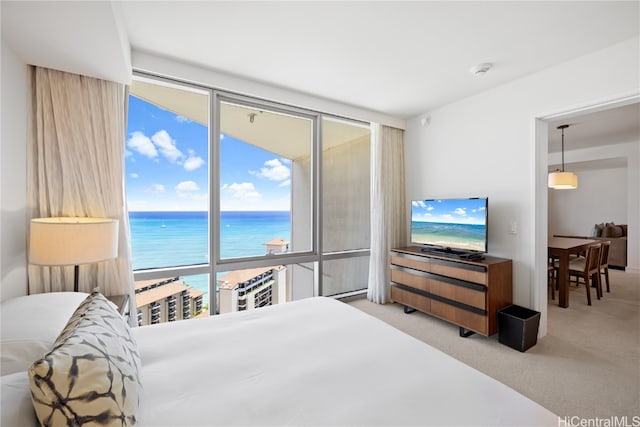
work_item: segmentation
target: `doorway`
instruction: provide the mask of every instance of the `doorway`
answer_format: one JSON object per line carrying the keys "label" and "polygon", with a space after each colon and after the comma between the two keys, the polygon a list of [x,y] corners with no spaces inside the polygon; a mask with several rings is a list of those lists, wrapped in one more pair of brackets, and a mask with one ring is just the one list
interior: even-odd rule
{"label": "doorway", "polygon": [[[538,285],[532,291],[532,297],[541,313],[540,336],[547,335],[547,239],[549,235],[558,234],[557,223],[549,221],[550,198],[549,191],[564,191],[547,189],[547,177],[550,166],[560,162],[559,144],[554,148],[553,133],[560,133],[555,129],[559,124],[576,123],[575,129],[590,127],[585,124],[587,119],[599,121],[599,117],[610,117],[607,126],[613,125],[611,115],[629,108],[640,108],[640,95],[635,95],[614,99],[539,117],[535,121],[535,207],[535,223],[537,232],[535,234],[535,266],[534,280]],[[627,183],[626,194],[626,217],[629,228],[636,231],[640,225],[640,204],[638,200],[640,189],[639,162],[637,129],[635,139],[626,137],[627,142],[621,142],[625,137],[615,137],[623,139],[606,139],[601,135],[600,140],[605,142],[598,143],[596,138],[587,139],[583,146],[578,148],[579,139],[565,139],[565,143],[572,141],[565,146],[565,166],[577,167],[579,178],[584,170],[615,165],[619,166],[626,162],[626,179]],[[631,239],[628,244],[628,259],[637,260],[639,251],[637,239]],[[580,223],[575,226],[587,229],[580,233],[588,235],[589,231],[588,226]],[[637,269],[636,260],[629,267]],[[593,221],[587,218],[585,224],[589,224]],[[567,151],[571,151],[571,157],[567,156]],[[566,132],[565,138],[571,134]]]}

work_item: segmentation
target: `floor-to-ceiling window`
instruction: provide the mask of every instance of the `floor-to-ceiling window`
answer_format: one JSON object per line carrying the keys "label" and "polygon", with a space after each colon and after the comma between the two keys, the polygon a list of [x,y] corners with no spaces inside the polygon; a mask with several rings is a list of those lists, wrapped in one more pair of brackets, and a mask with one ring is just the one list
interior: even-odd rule
{"label": "floor-to-ceiling window", "polygon": [[131,88],[127,141],[126,184],[131,223],[134,275],[136,279],[138,316],[142,324],[176,320],[207,314],[247,309],[318,295],[339,295],[367,288],[369,233],[370,132],[368,124],[332,117],[321,113],[201,87],[144,76],[137,76]]}
{"label": "floor-to-ceiling window", "polygon": [[209,117],[210,91],[204,88],[142,77],[137,77],[130,88],[127,125],[127,154],[125,160],[127,204],[130,218],[132,255],[136,293],[136,308],[139,324],[149,324],[190,318],[207,313],[210,287],[210,253],[209,249],[210,221],[209,195],[210,191],[210,140]]}

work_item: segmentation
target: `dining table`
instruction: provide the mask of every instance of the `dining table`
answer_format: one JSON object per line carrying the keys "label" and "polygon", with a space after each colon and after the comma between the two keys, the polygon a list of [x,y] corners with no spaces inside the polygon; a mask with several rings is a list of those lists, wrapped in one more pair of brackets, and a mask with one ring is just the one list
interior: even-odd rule
{"label": "dining table", "polygon": [[597,242],[596,240],[577,238],[560,237],[554,236],[548,238],[548,256],[558,259],[557,283],[559,292],[558,305],[563,308],[569,307],[569,269],[570,255],[577,254],[585,252],[590,245]]}

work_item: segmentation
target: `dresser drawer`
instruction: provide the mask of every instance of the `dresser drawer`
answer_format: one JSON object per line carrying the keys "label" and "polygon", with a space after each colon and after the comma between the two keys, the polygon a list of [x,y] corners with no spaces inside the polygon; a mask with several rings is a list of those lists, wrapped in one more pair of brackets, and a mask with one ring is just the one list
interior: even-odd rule
{"label": "dresser drawer", "polygon": [[429,259],[412,255],[404,254],[397,254],[392,252],[390,259],[390,264],[400,266],[422,271],[428,272],[430,267]]}
{"label": "dresser drawer", "polygon": [[432,300],[430,306],[431,313],[436,316],[443,319],[454,323],[460,326],[474,331],[487,336],[488,328],[486,315],[480,314],[442,302],[436,300]]}
{"label": "dresser drawer", "polygon": [[395,286],[391,286],[391,299],[396,302],[423,312],[429,312],[431,303],[430,299],[422,295],[405,290],[399,288]]}
{"label": "dresser drawer", "polygon": [[429,292],[434,295],[436,295],[474,307],[484,310],[486,309],[486,293],[482,291],[434,279],[429,280]]}
{"label": "dresser drawer", "polygon": [[390,275],[391,281],[397,283],[405,285],[427,292],[429,292],[429,278],[424,275],[427,273],[423,273],[419,271],[413,271],[401,267],[397,267],[393,266],[390,271]]}
{"label": "dresser drawer", "polygon": [[441,260],[431,260],[430,265],[430,272],[441,275],[484,285],[487,285],[487,271],[483,266],[471,265],[458,262],[458,263]]}

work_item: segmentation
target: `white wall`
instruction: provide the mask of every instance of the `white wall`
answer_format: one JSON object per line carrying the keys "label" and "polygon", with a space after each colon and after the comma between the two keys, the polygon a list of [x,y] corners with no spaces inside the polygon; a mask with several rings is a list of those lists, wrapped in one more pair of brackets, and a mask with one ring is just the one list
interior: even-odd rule
{"label": "white wall", "polygon": [[[574,163],[566,163],[566,169],[573,171],[577,174],[579,182],[578,189],[569,191],[551,190],[548,194],[548,235],[558,234],[587,235],[596,223],[611,222],[618,224],[627,224],[631,227],[627,243],[628,249],[628,271],[640,271],[640,197],[640,140],[626,143],[608,145],[566,152]],[[553,153],[549,158],[549,164],[559,163],[561,153]],[[627,165],[619,167],[605,167],[610,160]],[[572,166],[576,161],[578,165],[595,164],[590,168]],[[599,166],[597,160],[601,161]]]}
{"label": "white wall", "polygon": [[617,224],[627,224],[627,167],[584,170],[575,171],[579,180],[578,188],[574,190],[559,191],[549,191],[548,216],[548,235],[557,235],[588,236],[593,234],[595,224],[610,222]]}
{"label": "white wall", "polygon": [[27,207],[26,188],[27,95],[28,91],[27,78],[27,67],[2,38],[1,77],[1,98],[0,181],[1,194],[0,233],[0,300],[27,294],[26,261],[26,211]]}
{"label": "white wall", "polygon": [[[537,161],[538,149],[536,142],[540,137],[536,118],[637,93],[640,87],[639,53],[640,39],[634,38],[608,48],[548,69],[414,118],[407,122],[406,141],[406,174],[408,198],[489,196],[489,251],[492,255],[514,259],[513,289],[514,303],[536,309],[543,313],[541,335],[546,334],[546,276],[535,263],[546,250],[546,196],[540,206],[536,206],[539,192],[546,191],[546,176],[538,178],[539,170],[547,170],[547,158]],[[508,234],[508,227],[513,221],[517,226],[517,234]],[[539,219],[537,209],[544,213],[544,220]],[[421,118],[430,117],[423,127]],[[545,163],[542,168],[538,164],[541,160]],[[491,72],[499,72],[499,66]]]}

